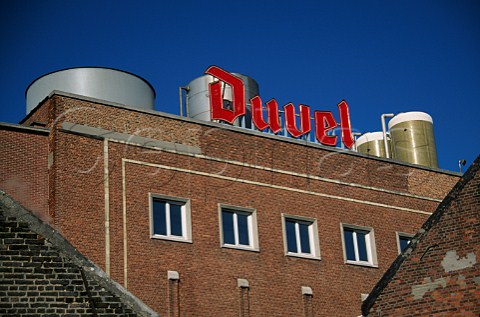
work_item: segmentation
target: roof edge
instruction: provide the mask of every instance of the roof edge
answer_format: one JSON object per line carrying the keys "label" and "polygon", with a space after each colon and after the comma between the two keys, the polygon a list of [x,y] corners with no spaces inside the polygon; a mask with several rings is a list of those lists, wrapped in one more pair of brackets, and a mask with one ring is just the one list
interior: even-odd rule
{"label": "roof edge", "polygon": [[4,123],[6,122],[0,122],[0,129],[11,130],[22,131],[20,132],[34,133],[47,135],[51,132],[48,128],[42,128],[34,127],[18,124]]}
{"label": "roof edge", "polygon": [[297,139],[280,136],[262,132],[228,125],[215,122],[201,120],[178,115],[155,110],[139,109],[131,106],[109,101],[56,90],[54,90],[42,101],[24,118],[20,121],[20,125],[27,120],[33,112],[35,112],[47,99],[51,99],[55,96],[64,97],[90,102],[112,107],[119,108],[146,114],[168,118],[202,125],[210,127],[219,128],[234,132],[272,139],[277,141],[286,142],[298,145],[316,148],[336,153],[354,156],[397,165],[405,166],[417,169],[459,177],[461,173],[440,168],[434,168],[426,166],[404,162],[393,159],[389,159],[378,157],[340,148],[327,146],[324,145]]}

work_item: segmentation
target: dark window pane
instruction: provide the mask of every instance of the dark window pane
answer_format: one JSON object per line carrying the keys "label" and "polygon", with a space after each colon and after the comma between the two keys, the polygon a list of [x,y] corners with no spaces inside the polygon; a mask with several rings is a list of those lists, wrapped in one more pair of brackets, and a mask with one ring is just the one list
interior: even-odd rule
{"label": "dark window pane", "polygon": [[165,235],[167,234],[166,227],[166,213],[165,209],[166,203],[163,201],[154,200],[153,203],[153,232],[154,234]]}
{"label": "dark window pane", "polygon": [[286,220],[285,222],[286,226],[287,246],[287,248],[288,252],[292,252],[297,253],[296,237],[295,232],[295,222],[290,220]]}
{"label": "dark window pane", "polygon": [[406,247],[407,247],[410,242],[410,238],[404,237],[400,237],[400,247],[402,252]]}
{"label": "dark window pane", "polygon": [[226,211],[222,211],[222,219],[223,239],[225,244],[233,244],[235,243],[234,239],[233,222],[233,213],[231,212]]}
{"label": "dark window pane", "polygon": [[239,240],[239,244],[244,245],[249,245],[248,226],[248,216],[249,215],[237,213],[238,232]]}
{"label": "dark window pane", "polygon": [[357,231],[357,241],[359,260],[362,261],[368,261],[367,251],[366,240],[366,236],[367,232],[361,231]]}
{"label": "dark window pane", "polygon": [[308,229],[309,231],[309,225],[300,223],[299,226],[300,232],[301,252],[304,253],[310,253],[310,245],[309,234]]}
{"label": "dark window pane", "polygon": [[355,256],[353,240],[353,231],[349,229],[345,228],[344,229],[344,237],[347,260],[349,260],[356,261]]}
{"label": "dark window pane", "polygon": [[171,231],[171,235],[180,236],[182,236],[182,206],[177,204],[170,204],[170,219]]}

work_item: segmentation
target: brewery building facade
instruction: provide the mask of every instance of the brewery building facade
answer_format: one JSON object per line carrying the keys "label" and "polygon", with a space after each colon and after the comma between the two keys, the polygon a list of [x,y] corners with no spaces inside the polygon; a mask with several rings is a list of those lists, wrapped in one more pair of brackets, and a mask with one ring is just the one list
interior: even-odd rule
{"label": "brewery building facade", "polygon": [[[89,68],[66,70],[93,72],[96,77],[87,81],[97,88],[96,80],[102,80],[101,92],[73,90],[66,78],[56,78],[61,72],[53,73],[34,82],[27,92],[27,115],[20,124],[0,124],[2,166],[0,188],[52,225],[80,251],[141,300],[163,316],[359,316],[361,302],[460,177],[456,173],[323,145],[319,143],[206,120],[163,113],[144,106],[138,99],[156,95],[148,83],[134,75],[110,69]],[[35,86],[41,80],[45,85]]]}

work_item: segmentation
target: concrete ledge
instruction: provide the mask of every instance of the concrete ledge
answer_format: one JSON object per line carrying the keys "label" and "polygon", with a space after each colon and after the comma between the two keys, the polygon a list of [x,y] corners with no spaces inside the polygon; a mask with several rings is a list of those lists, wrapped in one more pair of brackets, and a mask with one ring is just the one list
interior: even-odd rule
{"label": "concrete ledge", "polygon": [[110,139],[115,140],[129,144],[152,147],[162,149],[194,154],[201,154],[201,151],[199,147],[191,146],[165,141],[123,133],[116,132],[99,128],[67,122],[63,122],[62,125],[62,130],[88,136],[106,139]]}
{"label": "concrete ledge", "polygon": [[50,129],[44,128],[33,127],[17,124],[13,124],[2,122],[0,122],[0,129],[8,130],[21,131],[19,132],[31,133],[47,135],[50,133]]}

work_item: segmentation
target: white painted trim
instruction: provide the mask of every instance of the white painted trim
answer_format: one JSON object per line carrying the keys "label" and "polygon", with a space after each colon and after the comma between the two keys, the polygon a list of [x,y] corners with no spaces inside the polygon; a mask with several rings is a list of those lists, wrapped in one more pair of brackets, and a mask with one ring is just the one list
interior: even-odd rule
{"label": "white painted trim", "polygon": [[168,280],[177,281],[179,280],[179,275],[178,271],[169,271],[171,270],[167,271],[167,278]]}
{"label": "white painted trim", "polygon": [[[150,238],[155,239],[167,240],[181,242],[185,242],[192,243],[191,215],[191,208],[190,199],[174,196],[170,196],[159,194],[153,193],[149,193],[149,211],[150,233]],[[153,201],[155,198],[166,201],[168,203],[166,206],[167,210],[166,211],[166,226],[167,234],[165,235],[155,234],[153,231]],[[182,236],[175,236],[171,235],[170,216],[170,202],[184,203],[181,207],[182,217]]]}
{"label": "white painted trim", "polygon": [[311,288],[312,287],[305,286],[303,286],[301,287],[302,295],[306,295],[313,296],[313,292]]}
{"label": "white painted trim", "polygon": [[346,197],[339,196],[305,190],[270,184],[254,181],[232,177],[198,171],[163,165],[159,164],[145,162],[123,158],[122,163],[130,163],[144,165],[159,168],[187,173],[197,175],[210,177],[220,179],[254,185],[300,193],[308,194],[322,197],[345,201],[380,207],[423,214],[427,215],[431,215],[431,213],[422,210],[418,210],[409,208],[391,205]]}
{"label": "white painted trim", "polygon": [[[318,235],[318,230],[317,219],[294,215],[282,213],[281,215],[282,225],[282,230],[284,245],[284,254],[287,256],[298,257],[319,260],[321,259],[319,238]],[[309,235],[309,241],[310,245],[311,253],[302,253],[301,251],[299,225],[298,223],[295,223],[295,233],[296,237],[297,253],[289,252],[288,249],[288,243],[286,229],[286,219],[297,220],[301,222],[309,223],[308,231]]]}
{"label": "white painted trim", "polygon": [[333,179],[302,173],[293,172],[274,168],[251,164],[243,162],[218,158],[201,154],[187,153],[175,150],[171,150],[155,147],[115,140],[110,140],[110,142],[115,142],[117,143],[153,149],[160,151],[203,159],[245,167],[287,175],[305,178],[311,180],[315,180],[347,186],[352,187],[359,188],[381,192],[390,194],[437,202],[441,202],[443,199],[439,199],[423,196],[402,192],[369,186],[355,183],[351,183]]}
{"label": "white painted trim", "polygon": [[411,239],[414,237],[414,234],[412,234],[401,232],[396,232],[396,238],[398,254],[401,254],[402,252],[400,242],[400,237],[405,237]]}
{"label": "white painted trim", "polygon": [[105,232],[105,271],[108,276],[110,276],[110,264],[111,266],[110,259],[110,211],[109,204],[110,206],[109,191],[109,167],[108,162],[109,158],[108,153],[108,139],[104,139],[104,206],[105,218],[104,222]]}
{"label": "white painted trim", "polygon": [[123,231],[124,265],[124,285],[125,289],[128,289],[128,253],[127,246],[128,248],[127,239],[127,227],[126,202],[127,204],[126,195],[126,161],[122,158],[122,207],[123,227]]}
{"label": "white painted trim", "polygon": [[[348,224],[344,223],[340,223],[340,227],[344,260],[344,264],[350,264],[362,266],[373,267],[378,267],[378,263],[376,249],[374,230],[372,227],[368,227]],[[367,253],[368,261],[352,260],[348,260],[347,257],[346,246],[344,232],[344,228],[348,228],[353,230],[367,231],[368,233],[365,237],[366,249]],[[359,258],[358,249],[357,236],[355,231],[354,232],[353,237],[355,257],[357,259]]]}
{"label": "white painted trim", "polygon": [[[136,164],[176,171],[197,175],[209,177],[231,181],[254,185],[288,191],[307,194],[344,201],[347,201],[362,204],[410,212],[430,215],[431,213],[419,210],[373,202],[321,193],[304,190],[282,186],[275,185],[237,178],[191,170],[152,163],[122,158],[122,187],[123,231],[124,263],[124,286],[127,290],[128,282],[128,264],[127,239],[126,200],[126,163]],[[342,244],[343,242],[343,230],[342,232]]]}
{"label": "white painted trim", "polygon": [[405,113],[401,113],[397,115],[390,120],[388,124],[388,128],[389,130],[396,125],[403,122],[410,121],[425,121],[429,122],[433,124],[433,120],[431,116],[429,114],[422,112],[407,112]]}
{"label": "white painted trim", "polygon": [[[226,204],[220,203],[219,202],[218,207],[219,231],[220,243],[220,247],[225,248],[239,249],[243,250],[254,251],[259,251],[259,242],[258,235],[257,216],[256,209],[248,208]],[[233,211],[237,211],[243,213],[248,213],[249,215],[248,220],[247,218],[249,233],[248,231],[250,245],[249,246],[237,244],[228,244],[224,243],[223,234],[223,226],[222,209],[227,209]],[[238,242],[238,226],[236,222],[236,214],[234,214],[234,231],[235,241]]]}

